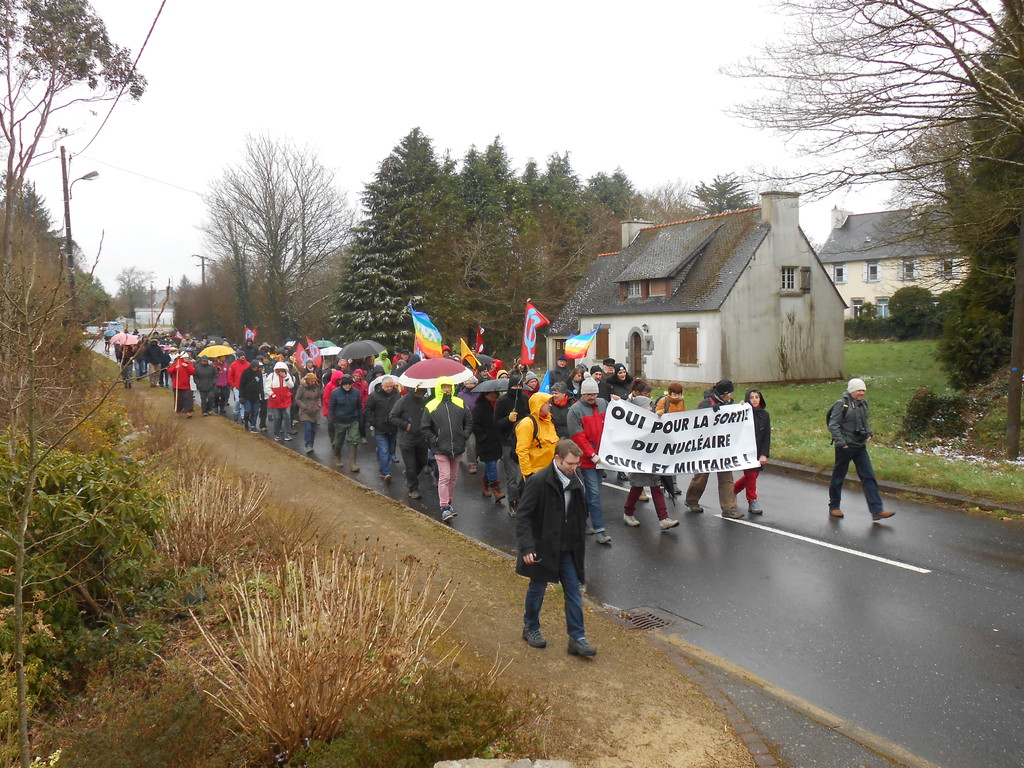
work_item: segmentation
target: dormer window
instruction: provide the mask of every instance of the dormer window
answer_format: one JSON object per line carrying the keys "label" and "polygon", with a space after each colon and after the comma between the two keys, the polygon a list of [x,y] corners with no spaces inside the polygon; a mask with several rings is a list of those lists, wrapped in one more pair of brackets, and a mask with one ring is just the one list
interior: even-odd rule
{"label": "dormer window", "polygon": [[627,298],[641,298],[643,293],[642,290],[642,281],[628,281],[626,288],[626,294]]}

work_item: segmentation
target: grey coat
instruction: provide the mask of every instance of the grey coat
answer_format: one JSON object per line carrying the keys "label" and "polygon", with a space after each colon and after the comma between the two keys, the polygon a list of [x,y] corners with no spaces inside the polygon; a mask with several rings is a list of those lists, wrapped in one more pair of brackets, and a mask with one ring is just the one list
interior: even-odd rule
{"label": "grey coat", "polygon": [[872,435],[869,424],[868,415],[868,404],[866,400],[857,401],[847,392],[842,398],[835,403],[829,413],[828,428],[834,442],[838,448],[849,447],[862,447]]}

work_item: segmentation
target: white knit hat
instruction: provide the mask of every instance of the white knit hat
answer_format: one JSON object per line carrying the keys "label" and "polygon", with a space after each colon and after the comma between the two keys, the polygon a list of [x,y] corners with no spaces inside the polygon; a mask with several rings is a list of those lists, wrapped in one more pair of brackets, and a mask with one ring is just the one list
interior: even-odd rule
{"label": "white knit hat", "polygon": [[863,379],[859,378],[854,378],[849,381],[847,390],[850,394],[856,391],[865,390],[866,392],[866,385]]}

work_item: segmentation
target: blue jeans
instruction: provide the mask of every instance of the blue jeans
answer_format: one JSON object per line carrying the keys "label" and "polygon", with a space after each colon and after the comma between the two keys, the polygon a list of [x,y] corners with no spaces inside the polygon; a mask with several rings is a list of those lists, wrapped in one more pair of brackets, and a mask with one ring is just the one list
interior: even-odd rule
{"label": "blue jeans", "polygon": [[380,434],[375,431],[376,453],[379,465],[379,473],[386,476],[391,474],[391,459],[396,449],[397,435],[384,435]]}
{"label": "blue jeans", "polygon": [[883,509],[883,504],[879,494],[878,485],[866,446],[848,446],[842,448],[835,446],[835,461],[829,491],[829,510],[841,508],[841,498],[842,488],[851,460],[856,468],[870,513],[874,515],[880,513]]}
{"label": "blue jeans", "polygon": [[256,431],[260,402],[258,399],[248,399],[240,401],[243,411],[242,423],[247,426],[253,431]]}
{"label": "blue jeans", "polygon": [[484,478],[490,483],[497,481],[499,477],[498,472],[498,464],[496,460],[492,461],[484,462]]}
{"label": "blue jeans", "polygon": [[[578,640],[585,636],[580,585],[574,561],[571,552],[562,552],[560,556],[559,569],[559,580],[563,589],[567,632],[570,638]],[[526,595],[525,603],[524,626],[528,629],[540,629],[540,614],[547,585],[547,581],[531,579]]]}
{"label": "blue jeans", "polygon": [[269,434],[276,440],[280,440],[286,437],[290,437],[291,425],[290,408],[268,408]]}
{"label": "blue jeans", "polygon": [[585,497],[587,512],[591,519],[592,526],[596,533],[604,530],[600,491],[601,483],[600,470],[595,468],[581,468],[577,470],[580,475],[584,485]]}
{"label": "blue jeans", "polygon": [[313,447],[314,442],[317,429],[317,422],[307,421],[303,422],[304,428],[304,443],[305,447],[309,448]]}

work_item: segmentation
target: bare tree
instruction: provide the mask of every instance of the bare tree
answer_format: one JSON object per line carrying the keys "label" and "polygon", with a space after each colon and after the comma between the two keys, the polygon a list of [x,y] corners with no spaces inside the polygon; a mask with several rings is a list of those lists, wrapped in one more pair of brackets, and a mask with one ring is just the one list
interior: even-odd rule
{"label": "bare tree", "polygon": [[[786,0],[780,4],[793,22],[784,41],[735,69],[733,74],[760,79],[771,95],[741,108],[740,112],[759,126],[798,138],[800,153],[819,164],[791,181],[823,193],[847,185],[885,180],[913,185],[942,178],[949,169],[964,165],[970,157],[985,156],[1000,137],[1024,140],[1024,7],[1019,0]],[[1020,442],[1021,374],[1024,364],[1024,230],[1022,226],[1015,273],[1008,407],[1007,456],[1017,458]],[[989,159],[1020,165],[1020,160],[989,155]]]}
{"label": "bare tree", "polygon": [[154,278],[154,273],[135,267],[129,267],[120,271],[116,278],[118,288],[117,297],[120,307],[127,317],[133,317],[135,309],[148,305],[149,286]]}
{"label": "bare tree", "polygon": [[0,0],[0,116],[0,124],[6,157],[4,215],[1,250],[4,263],[8,268],[13,260],[13,214],[29,165],[45,152],[41,147],[53,116],[75,106],[113,99],[125,93],[135,100],[142,96],[146,80],[136,72],[128,50],[111,43],[104,24],[85,0]]}
{"label": "bare tree", "polygon": [[693,191],[690,185],[680,180],[665,183],[655,188],[643,191],[639,194],[642,200],[641,211],[642,217],[658,224],[668,223],[690,219],[700,215],[698,210],[693,203]]}
{"label": "bare tree", "polygon": [[[333,289],[338,263],[354,222],[354,213],[341,191],[334,186],[334,175],[311,149],[297,147],[286,141],[249,137],[241,164],[227,169],[221,179],[213,183],[207,196],[208,212],[203,228],[212,253],[233,274],[239,307],[244,322],[261,327],[270,338],[295,331],[311,307],[324,301]],[[259,313],[252,292],[261,293],[266,317],[250,316]]]}

